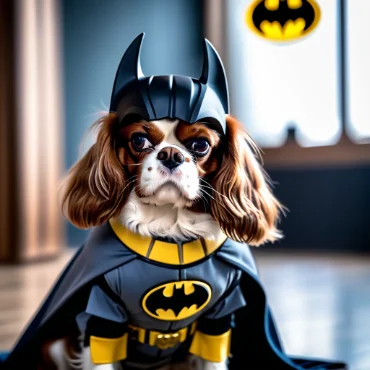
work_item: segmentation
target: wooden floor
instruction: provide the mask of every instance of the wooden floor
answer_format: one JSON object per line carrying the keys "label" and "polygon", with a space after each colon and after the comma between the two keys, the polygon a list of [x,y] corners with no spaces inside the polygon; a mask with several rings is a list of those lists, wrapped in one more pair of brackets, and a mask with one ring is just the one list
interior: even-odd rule
{"label": "wooden floor", "polygon": [[[303,355],[340,359],[349,362],[351,370],[370,370],[370,257],[328,255],[317,257],[309,255],[286,253],[273,254],[265,252],[257,255],[261,276],[282,335],[285,347],[290,354]],[[0,349],[9,349],[14,343],[19,333],[33,314],[54,280],[70,257],[69,251],[56,261],[18,267],[0,266]]]}

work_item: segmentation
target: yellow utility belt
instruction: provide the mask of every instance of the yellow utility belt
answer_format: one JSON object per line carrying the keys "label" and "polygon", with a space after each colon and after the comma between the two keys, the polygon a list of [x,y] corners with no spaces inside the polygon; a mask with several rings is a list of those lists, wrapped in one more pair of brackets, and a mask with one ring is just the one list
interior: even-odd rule
{"label": "yellow utility belt", "polygon": [[116,338],[103,338],[92,336],[90,338],[91,357],[94,364],[109,364],[126,359],[127,355],[127,347],[129,339],[144,344],[155,346],[162,350],[174,347],[176,345],[183,342],[190,336],[192,336],[189,352],[202,358],[209,361],[216,362],[226,361],[230,354],[230,349],[231,329],[224,333],[219,335],[208,335],[196,330],[196,321],[189,326],[172,333],[155,331],[137,327],[129,324],[129,333],[125,333],[122,337]]}
{"label": "yellow utility belt", "polygon": [[173,347],[179,343],[184,342],[189,336],[194,334],[196,327],[196,321],[190,325],[175,332],[169,333],[165,332],[161,332],[137,327],[133,325],[128,325],[129,331],[129,337],[131,340],[135,340],[143,344],[147,344],[151,346],[156,346],[161,349],[167,349]]}

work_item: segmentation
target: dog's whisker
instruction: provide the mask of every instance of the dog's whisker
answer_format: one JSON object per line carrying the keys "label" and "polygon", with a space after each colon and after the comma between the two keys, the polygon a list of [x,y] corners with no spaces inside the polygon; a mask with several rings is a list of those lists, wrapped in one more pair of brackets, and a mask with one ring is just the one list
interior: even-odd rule
{"label": "dog's whisker", "polygon": [[227,199],[228,199],[227,196],[226,196],[215,189],[214,188],[211,184],[204,179],[202,178],[198,178],[202,181],[205,182],[208,186],[201,184],[199,185],[205,187],[206,187],[210,189],[221,196]]}
{"label": "dog's whisker", "polygon": [[138,176],[136,175],[132,177],[131,176],[130,180],[125,186],[120,193],[119,196],[121,196],[128,186],[136,181]]}
{"label": "dog's whisker", "polygon": [[200,198],[202,201],[205,208],[207,208],[207,206],[209,206],[207,201],[204,197],[200,197]]}
{"label": "dog's whisker", "polygon": [[[209,206],[209,203],[207,199],[202,193],[203,190],[201,188],[201,192],[200,197],[203,201],[203,205],[205,200],[206,204],[207,202],[207,206]],[[206,194],[208,195],[207,192]]]}
{"label": "dog's whisker", "polygon": [[200,190],[210,197],[211,199],[212,197],[212,200],[221,205],[223,204],[218,200],[219,199],[214,198],[211,194],[207,193],[204,189],[200,188]]}
{"label": "dog's whisker", "polygon": [[118,195],[116,205],[113,209],[112,212],[112,214],[114,214],[122,207],[123,197],[122,197],[126,188],[131,184],[135,182],[138,175],[131,177],[131,182],[130,180]]}
{"label": "dog's whisker", "polygon": [[124,188],[120,193],[118,196],[117,203],[112,212],[114,215],[118,209],[119,210],[122,206],[123,198],[124,191],[128,186],[136,181],[136,179],[135,179],[131,181],[124,187]]}
{"label": "dog's whisker", "polygon": [[216,201],[216,199],[210,194],[201,186],[200,185],[200,190],[210,197],[212,199]]}
{"label": "dog's whisker", "polygon": [[[141,185],[137,185],[133,187],[132,191],[134,191],[136,188],[140,186]],[[126,187],[136,181],[136,179],[132,181],[124,188],[128,188]],[[120,207],[119,204],[114,210],[114,211]],[[121,194],[122,194],[124,190],[122,190]],[[137,175],[136,177],[138,177]],[[135,206],[136,208],[136,205]]]}

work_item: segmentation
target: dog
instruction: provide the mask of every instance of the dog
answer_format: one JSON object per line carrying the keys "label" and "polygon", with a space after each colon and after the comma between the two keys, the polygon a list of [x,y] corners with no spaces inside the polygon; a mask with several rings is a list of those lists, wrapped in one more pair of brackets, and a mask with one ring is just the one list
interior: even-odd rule
{"label": "dog", "polygon": [[61,199],[63,213],[70,222],[79,228],[91,230],[83,246],[79,248],[2,366],[8,370],[180,370],[300,369],[305,368],[346,369],[346,364],[318,359],[292,358],[285,353],[249,247],[275,241],[283,236],[276,226],[284,208],[272,193],[270,180],[262,168],[260,152],[240,122],[230,115],[228,85],[225,70],[218,53],[208,40],[204,40],[203,66],[199,79],[181,75],[144,76],[140,56],[144,36],[144,32],[135,38],[122,56],[114,79],[109,111],[92,126],[97,132],[96,141],[87,152],[70,170],[62,186]]}
{"label": "dog", "polygon": [[[116,113],[111,113],[103,116],[94,126],[98,130],[96,142],[80,160],[71,169],[63,184],[62,197],[63,212],[69,221],[77,227],[84,229],[103,224],[114,218],[127,229],[144,237],[168,238],[179,243],[200,238],[216,240],[223,234],[236,241],[258,246],[282,238],[277,225],[282,206],[272,193],[269,179],[259,162],[259,150],[241,123],[231,116],[226,115],[226,135],[220,135],[209,122],[198,122],[191,124],[178,120],[164,119],[153,121],[147,121],[134,117],[120,126]],[[45,369],[67,370],[72,369],[121,369],[120,364],[93,365],[88,347],[82,345],[84,333],[73,333],[68,337],[45,344],[43,349]],[[190,353],[182,363],[168,364],[159,368],[163,370],[176,369],[227,370],[227,359],[220,362],[208,361]]]}

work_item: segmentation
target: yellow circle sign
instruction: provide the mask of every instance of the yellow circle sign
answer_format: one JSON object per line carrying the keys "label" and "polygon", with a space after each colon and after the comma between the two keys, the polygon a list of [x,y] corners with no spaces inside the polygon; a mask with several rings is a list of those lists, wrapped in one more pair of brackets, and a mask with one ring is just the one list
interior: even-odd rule
{"label": "yellow circle sign", "polygon": [[313,31],[317,26],[320,20],[321,12],[319,7],[315,0],[254,0],[247,10],[246,15],[246,23],[251,30],[259,36],[272,41],[279,42],[283,42],[295,40],[304,37]]}
{"label": "yellow circle sign", "polygon": [[145,312],[150,316],[160,320],[176,321],[188,318],[199,312],[207,305],[211,298],[211,287],[206,283],[199,281],[190,280],[188,281],[181,281],[171,282],[157,286],[146,293],[142,301],[142,306]]}

